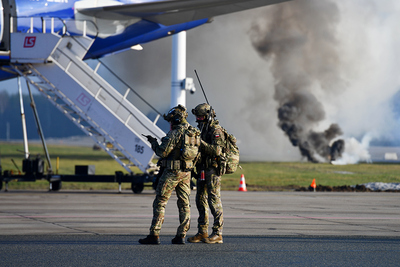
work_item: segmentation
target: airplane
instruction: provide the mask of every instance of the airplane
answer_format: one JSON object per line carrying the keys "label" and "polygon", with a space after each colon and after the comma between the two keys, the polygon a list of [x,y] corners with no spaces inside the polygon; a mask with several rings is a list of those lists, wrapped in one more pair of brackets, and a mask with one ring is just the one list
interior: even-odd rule
{"label": "airplane", "polygon": [[[138,47],[145,43],[169,36],[173,36],[173,52],[172,61],[178,61],[172,70],[176,69],[176,76],[171,78],[178,92],[175,96],[171,87],[171,104],[174,97],[179,104],[182,89],[193,89],[193,81],[185,77],[186,73],[178,73],[178,69],[186,69],[180,63],[182,41],[185,42],[186,31],[213,21],[213,17],[259,7],[281,3],[290,0],[100,0],[0,0],[0,81],[23,76],[27,82],[35,87],[62,112],[130,173],[130,166],[135,165],[147,175],[154,167],[152,162],[154,153],[142,134],[150,134],[160,139],[166,134],[155,125],[158,118],[152,121],[127,100],[132,90],[128,87],[124,92],[119,91],[97,74],[97,67],[91,70],[84,61],[100,58],[115,53]],[[27,171],[42,169],[42,164],[27,159]],[[59,188],[58,183],[63,179],[58,176],[49,176],[48,179],[55,188]],[[143,188],[143,182],[132,182],[132,189],[140,192]],[[125,163],[115,151],[121,152],[130,164]],[[94,133],[104,139],[99,140]]]}
{"label": "airplane", "polygon": [[[16,21],[10,22],[10,18],[47,17],[54,17],[64,20],[68,19],[79,21],[85,20],[92,21],[98,29],[98,36],[83,59],[97,58],[165,37],[203,25],[212,21],[213,17],[221,15],[278,3],[289,0],[167,0],[161,1],[155,0],[50,0],[1,0],[0,13],[0,51],[4,52],[0,54],[0,60],[7,61],[10,57],[3,51],[10,51],[9,35],[10,24]],[[0,81],[18,76],[0,69]],[[19,22],[17,31],[28,30],[28,25]]]}

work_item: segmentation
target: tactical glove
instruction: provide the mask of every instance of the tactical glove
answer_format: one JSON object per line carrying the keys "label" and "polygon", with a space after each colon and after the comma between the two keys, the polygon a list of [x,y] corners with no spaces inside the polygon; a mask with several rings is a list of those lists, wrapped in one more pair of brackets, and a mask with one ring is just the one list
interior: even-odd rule
{"label": "tactical glove", "polygon": [[150,135],[146,135],[142,134],[143,136],[147,138],[148,142],[152,143],[157,141],[158,140]]}
{"label": "tactical glove", "polygon": [[202,152],[206,152],[205,153],[207,156],[216,157],[220,156],[222,153],[222,149],[221,147],[217,145],[213,145],[209,144],[206,142],[202,140],[201,139],[201,143],[200,147]]}

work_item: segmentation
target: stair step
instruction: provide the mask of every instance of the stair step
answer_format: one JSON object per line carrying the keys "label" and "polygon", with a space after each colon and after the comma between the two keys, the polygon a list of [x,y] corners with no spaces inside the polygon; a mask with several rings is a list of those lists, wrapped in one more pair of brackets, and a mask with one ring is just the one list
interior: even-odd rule
{"label": "stair step", "polygon": [[[32,64],[22,64],[13,68],[29,70],[30,75],[22,74],[33,84],[60,110],[76,125],[84,132],[95,140],[112,157],[130,173],[130,167],[137,165],[144,173],[151,164],[154,154],[150,146],[140,134],[149,134],[161,138],[166,134],[161,130],[120,93],[108,83],[94,70],[81,60],[86,52],[86,48],[90,47],[91,40],[84,38],[65,36],[61,40],[48,59],[56,63],[46,64],[42,63]],[[113,147],[108,147],[106,143],[101,143],[95,139],[100,136],[105,140],[112,140]],[[85,49],[81,48],[78,43],[84,43]],[[135,151],[135,146],[142,149]]]}

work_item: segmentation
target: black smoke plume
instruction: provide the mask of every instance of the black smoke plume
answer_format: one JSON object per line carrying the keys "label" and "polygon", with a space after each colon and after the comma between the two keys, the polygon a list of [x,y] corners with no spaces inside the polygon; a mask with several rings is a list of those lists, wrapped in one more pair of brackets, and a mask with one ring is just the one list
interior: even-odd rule
{"label": "black smoke plume", "polygon": [[326,93],[332,93],[336,90],[341,90],[344,84],[340,74],[340,59],[337,47],[338,43],[335,33],[335,27],[339,20],[339,10],[335,3],[329,0],[297,0],[269,8],[265,17],[254,24],[250,32],[252,43],[259,54],[271,63],[271,70],[275,80],[275,91],[274,98],[279,104],[278,110],[279,126],[289,138],[293,146],[298,146],[302,155],[312,162],[320,162],[334,160],[341,156],[344,149],[344,140],[333,141],[343,133],[337,124],[333,124],[326,130],[322,132],[317,132],[313,130],[325,117],[325,112],[321,103],[312,92],[322,90]]}

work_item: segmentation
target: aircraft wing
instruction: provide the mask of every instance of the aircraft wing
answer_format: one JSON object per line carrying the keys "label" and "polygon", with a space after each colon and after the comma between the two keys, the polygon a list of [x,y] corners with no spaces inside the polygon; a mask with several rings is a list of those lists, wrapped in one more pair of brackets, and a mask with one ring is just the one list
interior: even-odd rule
{"label": "aircraft wing", "polygon": [[288,1],[290,0],[165,0],[167,1],[162,1],[134,4],[130,4],[89,8],[78,8],[78,12],[85,15],[108,20],[119,20],[123,18],[133,17],[140,18],[157,23],[165,25],[173,25],[212,17],[216,16],[240,11]]}

